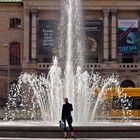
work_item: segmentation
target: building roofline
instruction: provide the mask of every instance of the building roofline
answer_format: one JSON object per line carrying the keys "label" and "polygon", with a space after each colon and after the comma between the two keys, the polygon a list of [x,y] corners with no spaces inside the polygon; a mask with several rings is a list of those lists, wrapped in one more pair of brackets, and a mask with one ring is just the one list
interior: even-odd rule
{"label": "building roofline", "polygon": [[24,1],[22,0],[0,0],[0,3],[22,3]]}

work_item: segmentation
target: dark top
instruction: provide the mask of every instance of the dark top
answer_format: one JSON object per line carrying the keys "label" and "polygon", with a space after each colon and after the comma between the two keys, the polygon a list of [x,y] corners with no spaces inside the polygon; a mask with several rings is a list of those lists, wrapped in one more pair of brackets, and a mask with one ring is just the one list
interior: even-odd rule
{"label": "dark top", "polygon": [[67,102],[68,103],[63,104],[62,111],[62,115],[61,119],[64,120],[66,116],[71,116],[71,111],[73,111],[73,109],[72,104],[71,104]]}

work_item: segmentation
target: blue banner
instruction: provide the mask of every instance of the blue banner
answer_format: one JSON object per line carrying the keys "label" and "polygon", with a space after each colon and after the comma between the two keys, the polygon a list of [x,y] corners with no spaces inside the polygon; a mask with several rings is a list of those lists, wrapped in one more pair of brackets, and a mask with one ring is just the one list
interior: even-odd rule
{"label": "blue banner", "polygon": [[138,38],[138,21],[136,20],[119,20],[118,23],[118,36],[117,34],[118,40],[118,53],[119,55],[132,54],[136,54],[138,50],[138,44],[137,46]]}

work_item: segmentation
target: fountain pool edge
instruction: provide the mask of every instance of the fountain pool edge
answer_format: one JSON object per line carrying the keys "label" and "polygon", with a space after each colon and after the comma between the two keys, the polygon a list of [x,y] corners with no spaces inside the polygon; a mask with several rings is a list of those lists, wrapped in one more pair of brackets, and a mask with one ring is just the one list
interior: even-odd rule
{"label": "fountain pool edge", "polygon": [[[140,138],[140,126],[102,126],[85,126],[87,127],[79,126],[80,127],[75,126],[74,128],[76,136],[79,138]],[[8,137],[33,138],[62,138],[63,136],[63,130],[58,127],[54,126],[48,127],[50,126],[13,126],[9,125],[9,127],[7,126],[0,126],[0,137]]]}

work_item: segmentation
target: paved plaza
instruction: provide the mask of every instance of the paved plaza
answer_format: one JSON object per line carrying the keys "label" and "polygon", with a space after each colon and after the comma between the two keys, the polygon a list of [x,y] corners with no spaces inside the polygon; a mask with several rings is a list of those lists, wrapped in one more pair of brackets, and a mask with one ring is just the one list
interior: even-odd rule
{"label": "paved plaza", "polygon": [[[65,140],[62,138],[0,138],[0,140]],[[77,138],[77,140],[140,140],[140,138]],[[70,138],[68,139],[72,140],[72,138]]]}

